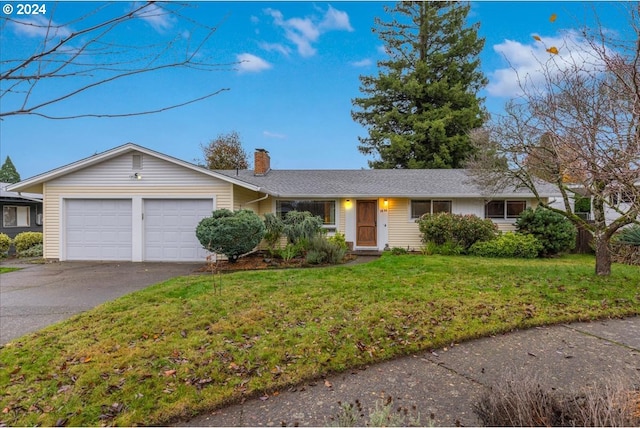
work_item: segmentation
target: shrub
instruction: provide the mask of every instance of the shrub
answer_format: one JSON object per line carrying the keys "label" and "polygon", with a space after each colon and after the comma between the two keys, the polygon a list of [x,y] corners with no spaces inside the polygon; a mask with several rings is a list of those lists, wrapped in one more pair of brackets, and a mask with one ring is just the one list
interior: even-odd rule
{"label": "shrub", "polygon": [[265,230],[265,226],[259,216],[252,211],[248,210],[241,210],[233,212],[226,209],[221,209],[213,212],[211,217],[205,218],[201,220],[196,229],[196,236],[204,248],[210,251],[223,254],[228,258],[230,262],[235,262],[242,255],[247,253],[256,247],[263,238]]}
{"label": "shrub", "polygon": [[516,375],[511,374],[501,380],[484,393],[479,402],[474,405],[474,411],[484,426],[556,426],[560,427],[589,426],[638,426],[640,419],[637,400],[638,391],[627,381],[615,378],[603,384],[569,394],[543,388],[540,381],[532,374]]}
{"label": "shrub", "polygon": [[542,245],[542,248],[539,255],[544,257],[553,255],[574,249],[576,243],[577,229],[567,218],[562,215],[542,207],[537,207],[536,210],[529,208],[521,213],[516,222],[516,228],[518,232],[535,236]]}
{"label": "shrub", "polygon": [[526,258],[536,258],[542,248],[542,244],[532,235],[527,235],[510,232],[507,232],[490,241],[478,242],[473,245],[469,250],[469,254],[484,257]]}
{"label": "shrub", "polygon": [[336,232],[334,235],[327,238],[328,241],[334,243],[338,245],[346,251],[347,249],[348,251],[348,246],[346,242],[346,239],[344,234],[340,232]]}
{"label": "shrub", "polygon": [[37,244],[23,251],[18,255],[21,257],[42,257],[43,255],[43,244]]}
{"label": "shrub", "polygon": [[24,232],[17,234],[13,241],[16,251],[19,255],[24,251],[36,245],[43,243],[43,236],[42,232]]}
{"label": "shrub", "polygon": [[438,245],[446,245],[450,246],[453,244],[460,246],[463,253],[476,242],[494,239],[497,228],[495,224],[489,219],[481,219],[474,215],[465,215],[445,213],[437,214],[425,214],[418,221],[423,243],[432,242]]}
{"label": "shrub", "polygon": [[3,257],[7,255],[12,242],[11,238],[7,235],[3,233],[0,233],[0,257]]}
{"label": "shrub", "polygon": [[392,247],[390,251],[392,255],[403,255],[408,254],[408,250],[404,248],[400,247]]}
{"label": "shrub", "polygon": [[306,261],[311,264],[321,264],[325,263],[332,264],[336,264],[342,262],[347,251],[346,248],[346,243],[344,247],[339,243],[333,242],[320,235],[317,235],[308,241]]}
{"label": "shrub", "polygon": [[640,225],[637,224],[623,229],[614,235],[614,238],[611,243],[611,253],[613,262],[626,264],[640,266]]}
{"label": "shrub", "polygon": [[619,231],[615,236],[615,242],[635,246],[640,246],[640,225],[635,224]]}
{"label": "shrub", "polygon": [[290,243],[296,244],[302,241],[309,241],[315,236],[323,233],[322,224],[323,226],[323,221],[320,217],[312,215],[310,212],[289,211],[285,216],[283,223],[282,233],[285,235]]}
{"label": "shrub", "polygon": [[279,242],[283,232],[284,225],[282,221],[279,217],[272,213],[265,213],[264,218],[265,230],[264,239],[267,245],[268,250],[272,255],[276,253],[276,247]]}

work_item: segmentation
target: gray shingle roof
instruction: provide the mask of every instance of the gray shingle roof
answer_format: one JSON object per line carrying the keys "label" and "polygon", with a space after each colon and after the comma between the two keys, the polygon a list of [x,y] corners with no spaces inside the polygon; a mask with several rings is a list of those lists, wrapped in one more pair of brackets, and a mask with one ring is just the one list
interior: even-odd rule
{"label": "gray shingle roof", "polygon": [[[489,195],[473,183],[467,169],[393,169],[391,170],[271,170],[263,176],[255,176],[252,170],[217,170],[217,172],[247,183],[260,187],[262,191],[277,197],[431,197],[486,197],[490,196],[513,197],[532,197],[532,193],[525,189],[515,189],[507,190],[499,195]],[[542,197],[557,195],[552,186],[546,186],[539,190]]]}

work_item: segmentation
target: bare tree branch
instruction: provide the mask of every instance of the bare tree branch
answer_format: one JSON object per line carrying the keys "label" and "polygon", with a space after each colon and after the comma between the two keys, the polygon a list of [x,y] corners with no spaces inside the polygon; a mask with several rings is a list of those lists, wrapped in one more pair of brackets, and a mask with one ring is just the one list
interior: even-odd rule
{"label": "bare tree branch", "polygon": [[[18,115],[32,115],[52,119],[71,119],[83,117],[109,118],[153,114],[177,108],[210,98],[230,88],[208,90],[202,95],[169,105],[122,113],[86,111],[77,114],[59,115],[49,109],[82,93],[142,74],[155,74],[172,69],[184,69],[207,72],[232,69],[236,63],[217,63],[209,59],[212,53],[210,42],[218,27],[204,24],[189,17],[187,13],[189,6],[181,3],[166,3],[146,2],[136,3],[127,11],[122,11],[123,3],[104,4],[63,23],[57,23],[55,19],[60,12],[61,4],[47,4],[47,15],[37,15],[23,20],[5,16],[0,17],[1,29],[38,43],[33,53],[22,56],[6,49],[0,61],[0,119]],[[159,43],[137,42],[148,38],[136,31],[141,25],[154,36],[160,34],[163,40]],[[119,41],[125,38],[136,42],[125,45]]]}
{"label": "bare tree branch", "polygon": [[[582,28],[580,43],[569,43],[560,50],[569,51],[570,55],[554,56],[539,62],[540,74],[525,76],[519,81],[522,97],[507,104],[505,116],[494,118],[483,132],[479,131],[472,135],[480,154],[471,164],[477,182],[487,188],[504,185],[507,180],[515,180],[535,193],[539,178],[555,185],[563,200],[563,210],[538,197],[542,205],[562,214],[575,223],[593,232],[596,249],[596,274],[609,275],[611,268],[610,239],[617,230],[632,223],[640,223],[640,27],[639,23],[640,3],[628,4],[630,40],[613,39],[613,33],[602,28]],[[577,196],[591,197],[593,221],[589,223],[574,213],[573,202]]]}

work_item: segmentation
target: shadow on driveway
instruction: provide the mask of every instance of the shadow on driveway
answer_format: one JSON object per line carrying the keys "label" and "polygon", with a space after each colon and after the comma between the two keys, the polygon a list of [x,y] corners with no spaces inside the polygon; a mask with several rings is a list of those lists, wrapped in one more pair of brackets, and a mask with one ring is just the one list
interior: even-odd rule
{"label": "shadow on driveway", "polygon": [[[132,292],[177,276],[188,275],[197,272],[204,263],[150,263],[112,262],[60,262],[58,263],[14,265],[23,269],[0,275],[0,344],[5,344],[16,338],[70,317],[75,314],[88,310],[102,303]],[[4,267],[15,266],[5,262]]]}

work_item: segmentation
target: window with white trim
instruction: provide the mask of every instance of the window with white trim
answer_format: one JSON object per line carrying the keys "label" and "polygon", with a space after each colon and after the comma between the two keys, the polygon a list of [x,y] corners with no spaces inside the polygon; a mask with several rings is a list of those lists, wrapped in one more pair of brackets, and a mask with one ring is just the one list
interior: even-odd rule
{"label": "window with white trim", "polygon": [[517,218],[526,208],[526,201],[518,200],[494,200],[488,202],[485,206],[485,218],[496,219],[510,219]]}
{"label": "window with white trim", "polygon": [[411,200],[411,219],[417,219],[425,214],[452,213],[452,201],[448,200]]}
{"label": "window with white trim", "polygon": [[278,200],[276,203],[276,213],[280,218],[284,218],[287,213],[291,211],[305,212],[306,211],[311,213],[312,215],[322,217],[324,227],[336,227],[336,200]]}
{"label": "window with white trim", "polygon": [[30,227],[30,207],[26,206],[3,206],[3,227]]}

